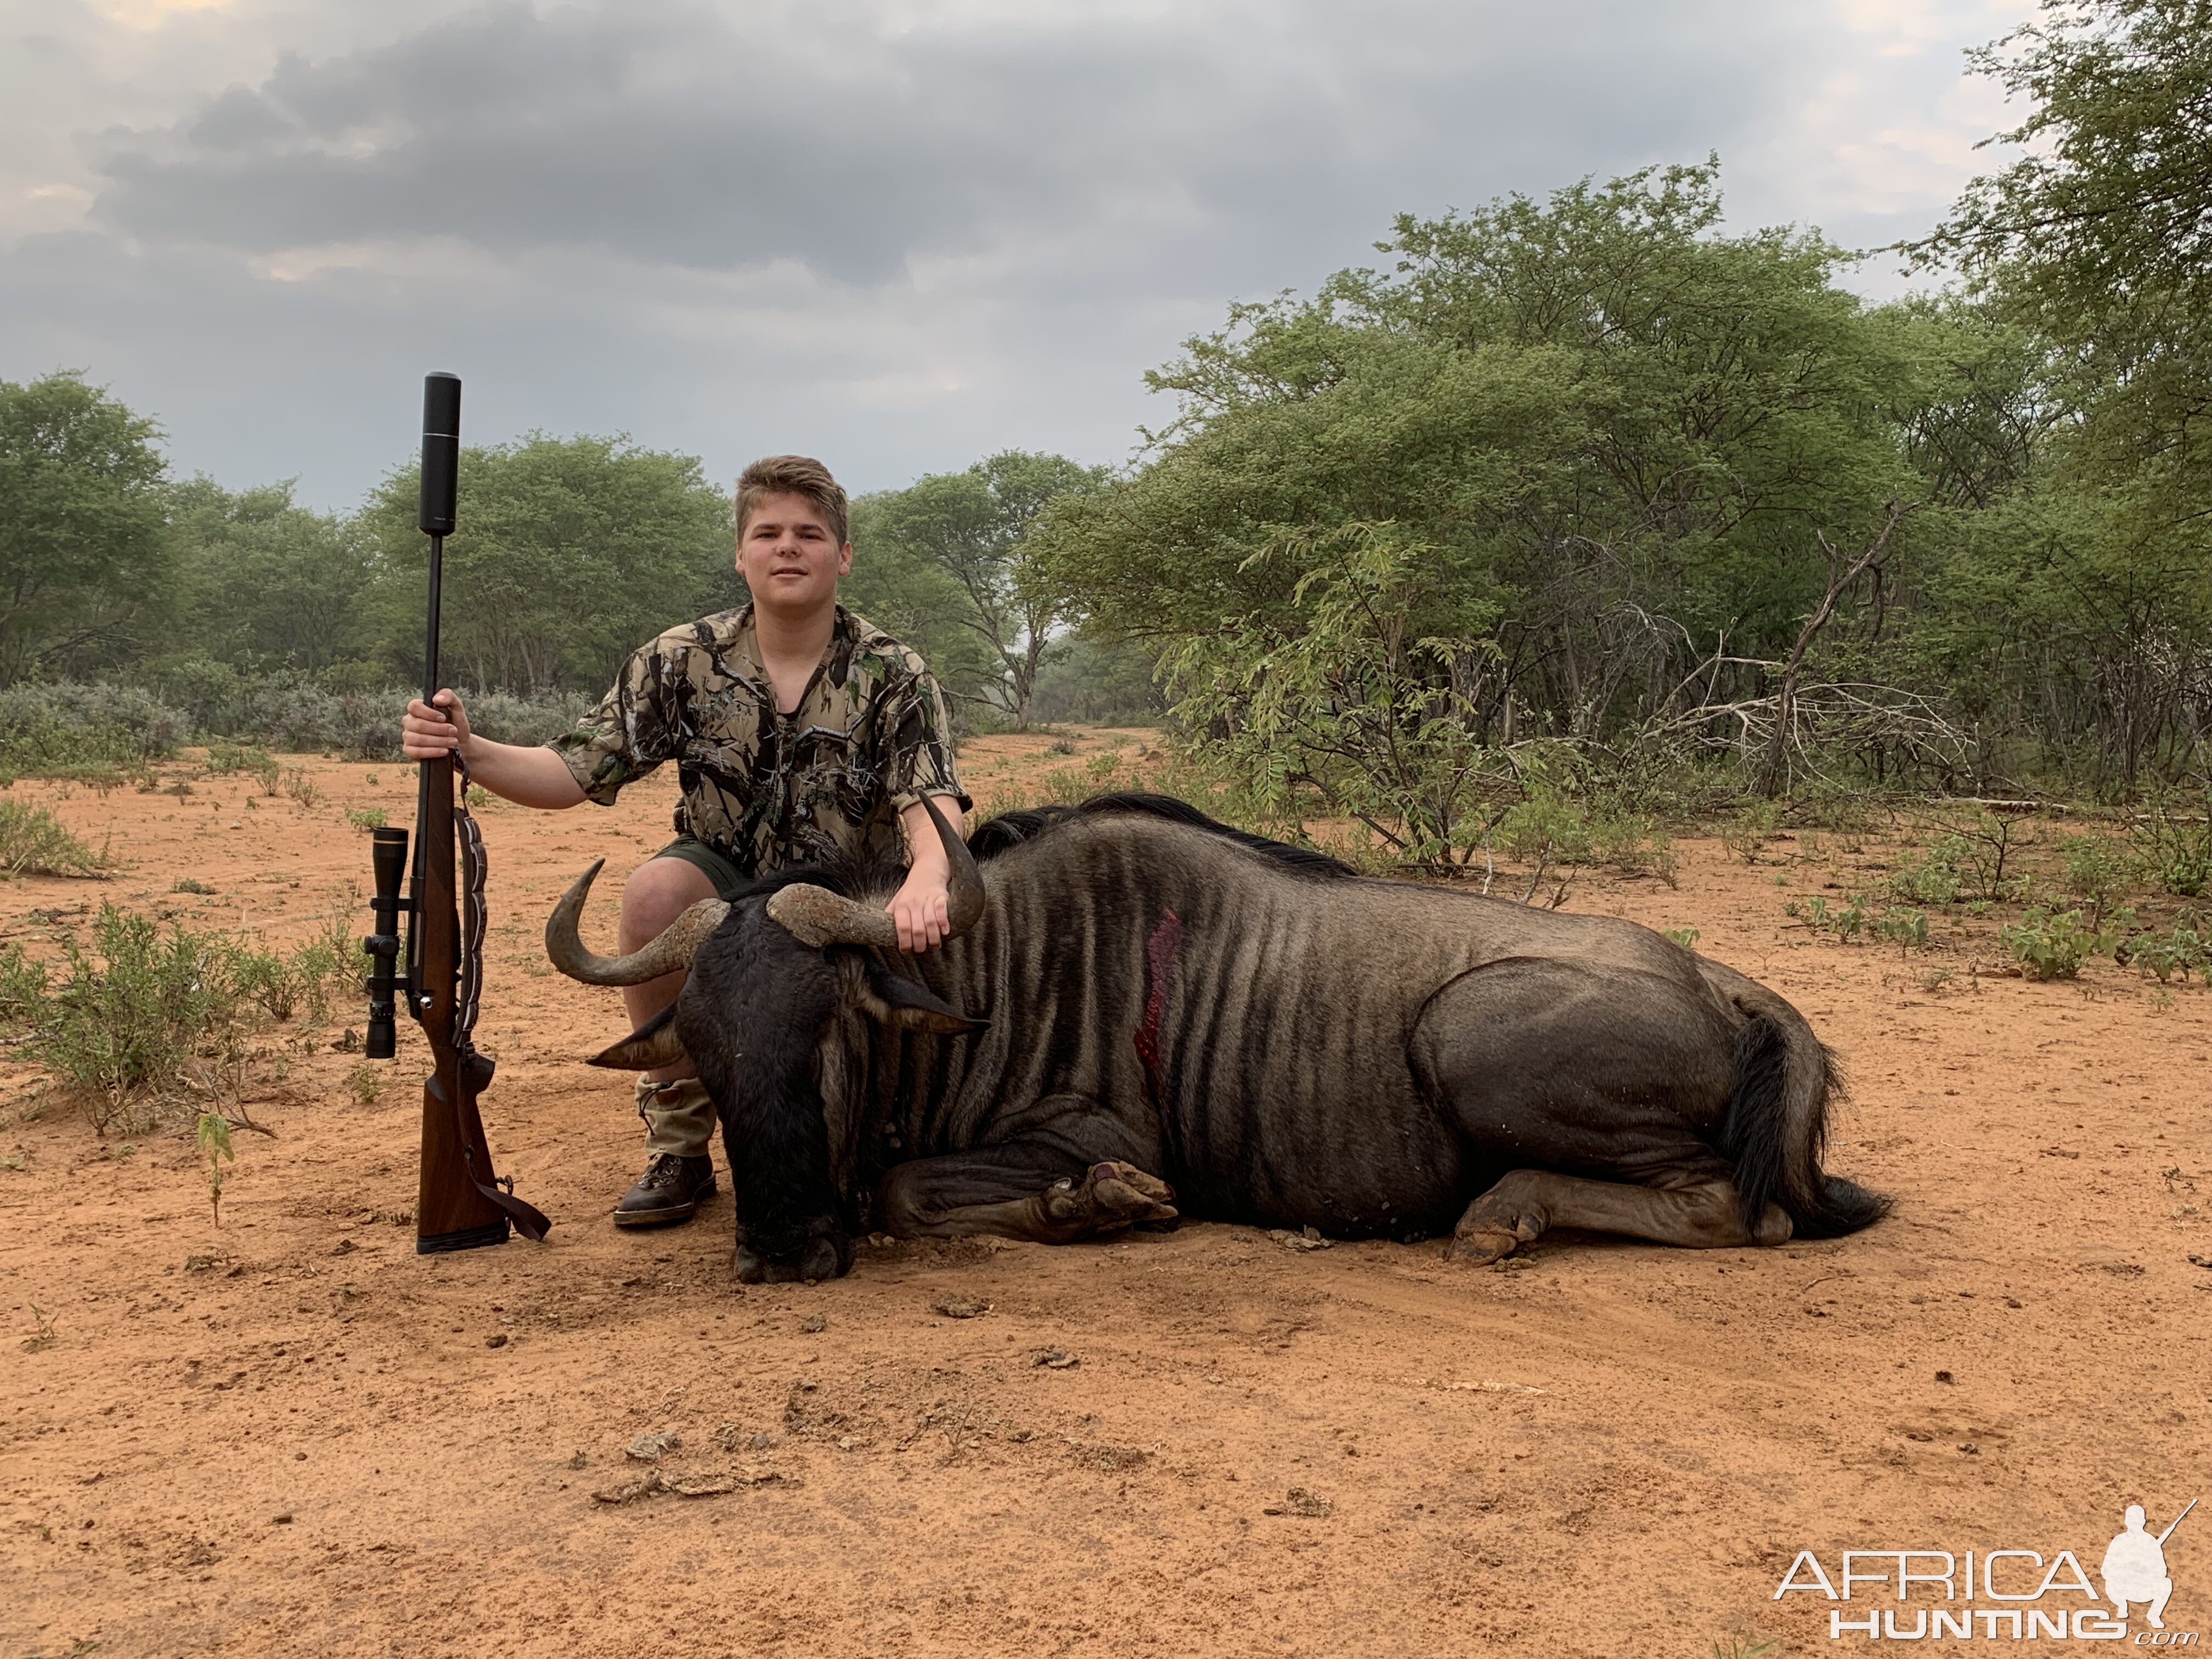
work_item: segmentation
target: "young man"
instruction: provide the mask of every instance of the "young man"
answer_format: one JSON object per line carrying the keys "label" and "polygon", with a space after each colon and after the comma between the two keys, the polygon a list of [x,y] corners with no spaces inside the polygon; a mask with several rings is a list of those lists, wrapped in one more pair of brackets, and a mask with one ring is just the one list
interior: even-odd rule
{"label": "young man", "polygon": [[[611,690],[578,729],[540,748],[494,743],[472,733],[458,696],[441,690],[437,713],[415,700],[403,721],[403,750],[414,761],[458,750],[476,782],[511,801],[546,810],[613,801],[622,787],[673,759],[684,791],[672,843],[629,876],[622,900],[619,949],[639,949],[699,899],[723,896],[782,866],[836,853],[865,857],[896,851],[902,823],[911,860],[908,876],[890,905],[902,949],[917,953],[941,943],[948,924],[946,858],[921,799],[934,795],[956,835],[969,805],[954,769],[942,696],[919,656],[836,604],[837,581],[850,568],[847,495],[817,460],[786,455],[753,463],[738,482],[736,563],[752,602],[668,630],[628,658]],[[716,1114],[688,1062],[645,1074],[637,1084],[638,1111],[647,1125],[646,1170],[613,1212],[617,1226],[684,1221],[715,1188],[709,1149]],[[634,1030],[674,1000],[685,976],[677,973],[623,992]]]}

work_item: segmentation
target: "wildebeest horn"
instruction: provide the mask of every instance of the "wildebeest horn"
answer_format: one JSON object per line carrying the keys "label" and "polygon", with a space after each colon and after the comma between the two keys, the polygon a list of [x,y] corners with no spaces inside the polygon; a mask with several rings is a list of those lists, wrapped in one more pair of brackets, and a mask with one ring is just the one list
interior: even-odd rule
{"label": "wildebeest horn", "polygon": [[592,954],[580,941],[578,922],[590,889],[605,860],[596,860],[562,896],[546,924],[545,939],[548,958],[562,974],[585,983],[600,986],[627,986],[642,983],[686,968],[697,947],[720,925],[729,911],[728,903],[718,898],[701,901],[684,911],[663,933],[633,953],[609,957]]}
{"label": "wildebeest horn", "polygon": [[[836,944],[850,944],[895,951],[900,948],[896,923],[888,913],[810,884],[795,884],[772,895],[767,907],[768,915],[806,945],[817,948]],[[985,909],[985,894],[979,870],[963,839],[954,834],[930,796],[925,793],[920,800],[936,830],[948,861],[948,938],[955,937],[972,927]]]}

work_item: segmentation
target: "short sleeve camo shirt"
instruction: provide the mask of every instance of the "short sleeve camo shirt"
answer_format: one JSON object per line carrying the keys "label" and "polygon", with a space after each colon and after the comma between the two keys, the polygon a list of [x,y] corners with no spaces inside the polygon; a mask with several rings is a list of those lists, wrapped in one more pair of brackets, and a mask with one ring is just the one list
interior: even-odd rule
{"label": "short sleeve camo shirt", "polygon": [[750,875],[835,854],[865,859],[898,851],[897,814],[927,793],[956,798],[964,811],[970,805],[955,771],[942,694],[919,655],[840,606],[829,648],[793,714],[782,714],[759,654],[750,605],[672,629],[629,656],[611,691],[576,729],[552,742],[591,801],[609,805],[623,787],[675,760],[684,793],[675,828],[718,849]]}

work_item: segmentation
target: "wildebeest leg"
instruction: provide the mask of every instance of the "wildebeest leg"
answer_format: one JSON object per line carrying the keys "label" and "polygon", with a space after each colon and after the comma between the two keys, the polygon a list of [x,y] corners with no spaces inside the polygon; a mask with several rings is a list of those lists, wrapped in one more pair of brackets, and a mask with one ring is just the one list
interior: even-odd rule
{"label": "wildebeest leg", "polygon": [[874,1209],[878,1226],[901,1237],[993,1235],[1057,1244],[1139,1224],[1175,1221],[1172,1188],[1138,1164],[1158,1160],[1158,1145],[1127,1122],[1103,1112],[1085,1097],[1054,1095],[1022,1115],[1029,1130],[993,1146],[904,1163],[888,1171],[879,1185]]}
{"label": "wildebeest leg", "polygon": [[1735,1077],[1735,1024],[1725,1010],[1691,986],[1640,970],[1553,959],[1510,958],[1466,973],[1433,998],[1417,1030],[1413,1059],[1425,1087],[1467,1139],[1471,1163],[1508,1172],[1474,1200],[1458,1224],[1449,1255],[1476,1262],[1495,1261],[1553,1226],[1575,1226],[1698,1249],[1778,1243],[1791,1236],[1789,1216],[1771,1204],[1752,1229],[1741,1219],[1732,1163],[1716,1148]]}
{"label": "wildebeest leg", "polygon": [[1721,1248],[1778,1244],[1790,1237],[1791,1222],[1779,1206],[1769,1204],[1756,1235],[1745,1231],[1735,1186],[1723,1178],[1680,1188],[1663,1189],[1597,1181],[1531,1169],[1510,1172],[1471,1204],[1456,1226],[1447,1255],[1479,1265],[1497,1261],[1557,1225],[1634,1237],[1686,1248]]}

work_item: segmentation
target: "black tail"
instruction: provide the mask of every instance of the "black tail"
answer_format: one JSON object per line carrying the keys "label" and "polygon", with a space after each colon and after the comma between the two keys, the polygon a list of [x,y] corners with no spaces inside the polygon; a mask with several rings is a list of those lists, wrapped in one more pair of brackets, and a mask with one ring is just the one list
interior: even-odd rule
{"label": "black tail", "polygon": [[1746,1231],[1753,1234],[1768,1203],[1778,1204],[1790,1217],[1797,1237],[1832,1237],[1858,1231],[1886,1215],[1892,1200],[1821,1170],[1828,1103],[1841,1091],[1841,1079],[1827,1051],[1791,1010],[1789,1023],[1761,1009],[1753,1012],[1735,1039],[1735,1080],[1723,1133],[1723,1149],[1736,1165],[1735,1178]]}

